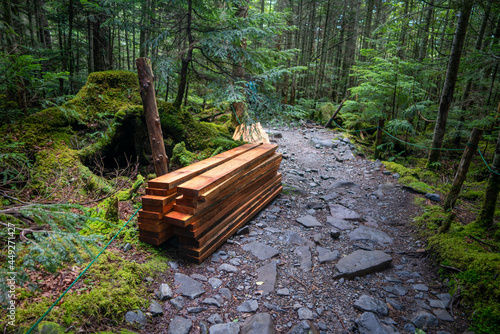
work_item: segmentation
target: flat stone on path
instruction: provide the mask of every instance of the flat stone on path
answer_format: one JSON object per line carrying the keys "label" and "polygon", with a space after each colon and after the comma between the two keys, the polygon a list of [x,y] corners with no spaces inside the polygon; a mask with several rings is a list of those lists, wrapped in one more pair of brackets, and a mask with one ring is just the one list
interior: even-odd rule
{"label": "flat stone on path", "polygon": [[163,315],[163,309],[161,305],[157,301],[153,300],[150,304],[149,311],[153,316],[156,316]]}
{"label": "flat stone on path", "polygon": [[332,188],[343,188],[354,189],[359,188],[359,185],[358,185],[353,182],[349,181],[338,180],[340,181],[338,181],[332,185]]}
{"label": "flat stone on path", "polygon": [[229,322],[231,323],[218,324],[211,326],[209,330],[209,334],[238,334],[240,330],[240,324],[239,324],[235,322]]}
{"label": "flat stone on path", "polygon": [[367,295],[362,295],[354,304],[354,308],[355,308],[361,311],[374,313],[380,316],[385,316],[388,314],[388,310],[387,306],[383,301],[379,300]]}
{"label": "flat stone on path", "polygon": [[220,271],[222,271],[230,273],[238,273],[238,269],[237,267],[230,264],[224,263],[218,267],[219,272]]}
{"label": "flat stone on path", "polygon": [[312,267],[312,259],[311,253],[308,247],[306,246],[300,246],[302,247],[298,247],[295,251],[296,255],[299,257],[300,261],[300,267],[305,271],[310,270]]}
{"label": "flat stone on path", "polygon": [[259,242],[255,241],[244,245],[242,246],[242,250],[249,251],[255,256],[261,260],[265,260],[273,257],[279,255],[279,252],[275,249],[274,248]]}
{"label": "flat stone on path", "polygon": [[439,320],[450,322],[454,322],[455,320],[446,310],[440,309],[435,309],[433,312]]}
{"label": "flat stone on path", "polygon": [[419,311],[419,312],[415,314],[411,321],[415,326],[416,327],[422,329],[426,329],[429,327],[434,327],[438,326],[438,319],[433,315],[425,311]]}
{"label": "flat stone on path", "polygon": [[307,216],[300,217],[296,219],[296,221],[306,227],[319,227],[323,225],[314,217],[310,215],[305,215]]}
{"label": "flat stone on path", "polygon": [[277,270],[277,261],[273,261],[268,264],[261,267],[257,270],[258,277],[257,280],[259,282],[264,282],[258,288],[258,290],[261,290],[263,294],[267,294],[273,291],[275,287],[276,282]]}
{"label": "flat stone on path", "polygon": [[244,323],[241,328],[241,334],[275,334],[276,332],[272,318],[269,313],[258,313],[246,319]]}
{"label": "flat stone on path", "polygon": [[203,284],[193,279],[186,275],[178,273],[174,274],[175,283],[178,287],[175,292],[191,299],[194,299],[205,293],[203,286]]}
{"label": "flat stone on path", "polygon": [[359,316],[355,321],[358,327],[359,334],[389,334],[382,326],[379,320],[374,313],[370,312],[365,312]]}
{"label": "flat stone on path", "polygon": [[330,216],[327,216],[327,223],[328,223],[337,229],[342,231],[347,230],[351,230],[353,227],[354,226],[350,223],[344,220]]}
{"label": "flat stone on path", "polygon": [[298,310],[298,315],[300,320],[312,320],[314,319],[314,315],[312,311],[308,308],[303,307]]}
{"label": "flat stone on path", "polygon": [[331,216],[334,218],[342,220],[361,221],[362,219],[360,215],[356,212],[350,209],[349,209],[342,205],[338,204],[334,204],[330,203],[329,205]]}
{"label": "flat stone on path", "polygon": [[393,242],[393,238],[386,233],[382,231],[365,226],[361,226],[356,229],[348,234],[348,236],[352,241],[361,240],[370,240],[377,243],[382,244],[390,244]]}
{"label": "flat stone on path", "polygon": [[254,312],[258,309],[258,302],[255,300],[251,299],[244,302],[239,306],[237,307],[237,311],[245,313],[249,313]]}
{"label": "flat stone on path", "polygon": [[209,279],[208,282],[213,289],[217,289],[219,287],[223,284],[222,280],[218,279],[220,278],[213,277]]}
{"label": "flat stone on path", "polygon": [[329,202],[341,196],[339,194],[335,192],[334,192],[326,195],[320,196],[320,199],[325,200],[323,201]]}
{"label": "flat stone on path", "polygon": [[180,316],[175,316],[173,320],[170,323],[168,329],[168,334],[187,334],[189,333],[191,329],[193,324],[191,320]]}
{"label": "flat stone on path", "polygon": [[128,311],[125,315],[125,321],[128,323],[132,324],[137,323],[141,325],[145,325],[147,322],[147,321],[146,317],[142,311],[138,310],[136,311]]}
{"label": "flat stone on path", "polygon": [[381,251],[376,250],[374,251],[357,250],[338,261],[334,268],[334,274],[333,278],[339,278],[344,277],[349,278],[353,278],[357,276],[363,276],[375,272],[383,270],[390,265],[392,258],[387,254]]}
{"label": "flat stone on path", "polygon": [[308,245],[312,244],[310,240],[307,240],[303,238],[297,233],[293,231],[286,231],[281,237],[280,235],[280,240],[284,240],[287,244],[300,245]]}
{"label": "flat stone on path", "polygon": [[320,264],[334,261],[338,259],[340,255],[338,251],[331,251],[325,248],[317,246],[316,250],[318,253],[318,260]]}
{"label": "flat stone on path", "polygon": [[307,320],[303,320],[298,324],[292,327],[292,329],[287,333],[290,334],[318,334],[320,333],[317,328],[313,325],[311,321]]}
{"label": "flat stone on path", "polygon": [[164,301],[173,297],[173,293],[170,287],[167,283],[162,283],[161,285],[160,283],[159,294],[159,299],[162,301]]}

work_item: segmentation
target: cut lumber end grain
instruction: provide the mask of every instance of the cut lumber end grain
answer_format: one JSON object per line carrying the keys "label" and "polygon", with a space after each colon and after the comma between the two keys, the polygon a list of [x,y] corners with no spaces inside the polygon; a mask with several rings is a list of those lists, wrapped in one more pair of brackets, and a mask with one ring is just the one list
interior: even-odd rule
{"label": "cut lumber end grain", "polygon": [[270,142],[268,134],[265,131],[259,122],[252,124],[240,124],[235,130],[233,137],[234,140],[240,140],[245,141],[251,143],[258,143],[269,144]]}

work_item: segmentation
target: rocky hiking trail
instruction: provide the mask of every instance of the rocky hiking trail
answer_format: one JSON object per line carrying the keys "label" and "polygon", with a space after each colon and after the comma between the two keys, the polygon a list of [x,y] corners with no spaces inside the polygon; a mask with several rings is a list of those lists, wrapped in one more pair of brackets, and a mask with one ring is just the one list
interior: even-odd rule
{"label": "rocky hiking trail", "polygon": [[147,281],[151,295],[151,304],[148,310],[127,312],[126,321],[138,325],[141,333],[260,333],[415,333],[415,327],[430,333],[465,333],[468,324],[462,313],[454,309],[454,300],[443,283],[438,280],[437,271],[414,231],[412,220],[419,210],[412,202],[415,195],[397,185],[397,176],[386,170],[381,162],[368,160],[357,155],[355,146],[342,134],[319,128],[305,127],[273,129],[269,135],[279,146],[284,158],[280,168],[286,190],[201,265],[184,262],[175,256],[175,247],[165,246],[166,253],[173,258],[169,270],[160,279]]}

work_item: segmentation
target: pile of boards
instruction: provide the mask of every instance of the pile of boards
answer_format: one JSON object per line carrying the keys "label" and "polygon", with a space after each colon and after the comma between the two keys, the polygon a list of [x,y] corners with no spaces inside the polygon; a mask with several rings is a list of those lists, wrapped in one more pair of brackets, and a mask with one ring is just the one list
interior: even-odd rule
{"label": "pile of boards", "polygon": [[158,245],[176,235],[182,252],[187,259],[200,263],[205,259],[282,191],[281,176],[278,170],[282,157],[281,153],[276,153],[277,145],[267,144],[246,144],[149,181],[146,194],[142,199],[142,208],[139,212],[139,240],[154,245]]}

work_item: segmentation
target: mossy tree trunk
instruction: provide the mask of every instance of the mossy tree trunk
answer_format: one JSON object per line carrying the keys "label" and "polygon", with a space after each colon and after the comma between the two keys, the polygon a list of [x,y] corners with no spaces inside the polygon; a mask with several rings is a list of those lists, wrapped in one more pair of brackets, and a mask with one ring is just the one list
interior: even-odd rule
{"label": "mossy tree trunk", "polygon": [[165,150],[161,125],[156,102],[154,86],[154,78],[151,67],[151,61],[147,58],[138,58],[136,62],[138,73],[140,89],[140,93],[143,103],[144,111],[153,158],[156,173],[157,177],[168,173],[168,159]]}
{"label": "mossy tree trunk", "polygon": [[500,190],[500,133],[497,141],[493,163],[491,168],[493,172],[491,172],[487,183],[487,187],[483,204],[480,214],[478,218],[477,223],[484,227],[489,228],[493,226],[496,206],[498,197]]}
{"label": "mossy tree trunk", "polygon": [[448,114],[451,106],[459,70],[460,61],[463,47],[466,35],[469,18],[472,10],[473,4],[473,0],[464,0],[462,6],[453,41],[451,53],[440,101],[440,104],[437,117],[432,144],[428,159],[427,166],[433,168],[433,164],[439,161],[445,134]]}
{"label": "mossy tree trunk", "polygon": [[452,187],[445,201],[444,208],[446,210],[450,209],[454,206],[467,175],[469,168],[471,162],[482,134],[483,130],[473,128],[472,132],[464,152],[456,174]]}

